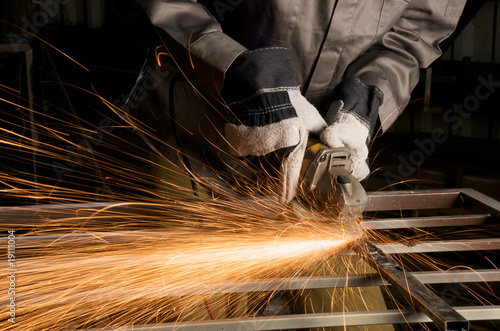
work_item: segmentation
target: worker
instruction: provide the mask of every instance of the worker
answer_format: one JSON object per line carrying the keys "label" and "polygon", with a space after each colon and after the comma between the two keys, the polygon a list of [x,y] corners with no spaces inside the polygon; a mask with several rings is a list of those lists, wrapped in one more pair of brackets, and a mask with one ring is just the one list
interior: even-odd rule
{"label": "worker", "polygon": [[[161,39],[162,48],[154,48],[126,108],[142,120],[160,137],[164,144],[156,147],[160,155],[166,156],[180,167],[190,167],[195,174],[205,178],[211,175],[207,168],[227,171],[234,158],[228,156],[261,156],[277,151],[284,159],[281,173],[283,186],[282,199],[289,202],[294,196],[308,132],[318,135],[325,144],[334,147],[346,146],[351,150],[353,176],[361,180],[369,174],[367,144],[377,133],[386,131],[404,109],[419,78],[419,69],[426,67],[442,54],[438,44],[454,30],[466,0],[397,0],[381,1],[327,0],[323,1],[275,0],[258,1],[234,0],[187,1],[145,0],[143,4]],[[179,149],[189,160],[179,157]],[[136,97],[148,89],[144,96]]]}
{"label": "worker", "polygon": [[159,36],[158,42],[153,46],[125,109],[140,122],[136,125],[151,133],[146,139],[156,153],[192,175],[203,179],[219,190],[227,192],[225,186],[236,173],[245,173],[245,163],[253,165],[252,161],[271,155],[270,159],[279,159],[280,197],[284,203],[295,197],[306,143],[309,135],[316,135],[329,147],[348,147],[351,152],[353,176],[362,181],[369,173],[367,145],[376,134],[385,132],[401,113],[410,99],[410,94],[419,80],[419,70],[428,66],[441,55],[439,44],[453,32],[467,0],[215,0],[203,1],[146,0],[143,4]]}

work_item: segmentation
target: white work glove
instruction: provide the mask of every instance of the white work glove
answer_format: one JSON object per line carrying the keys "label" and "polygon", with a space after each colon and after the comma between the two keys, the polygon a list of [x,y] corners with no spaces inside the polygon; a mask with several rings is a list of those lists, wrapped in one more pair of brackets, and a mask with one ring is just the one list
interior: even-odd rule
{"label": "white work glove", "polygon": [[281,202],[289,202],[295,197],[308,136],[310,132],[317,135],[326,128],[326,123],[319,113],[301,94],[294,73],[290,55],[287,49],[281,48],[268,48],[244,53],[237,63],[235,68],[226,75],[226,83],[231,83],[223,89],[223,95],[228,103],[231,114],[227,115],[228,121],[225,125],[225,136],[230,146],[230,150],[233,155],[244,156],[262,156],[275,152],[280,152],[285,155],[281,165],[280,175],[283,186],[281,197]]}
{"label": "white work glove", "polygon": [[325,118],[328,126],[321,134],[320,138],[323,144],[333,148],[342,147],[346,147],[350,149],[352,165],[351,169],[353,177],[359,180],[365,179],[370,173],[369,167],[367,162],[368,154],[368,149],[367,145],[371,139],[376,123],[378,116],[378,110],[383,101],[383,93],[377,88],[373,86],[368,86],[363,83],[357,78],[348,78],[338,85],[333,94],[333,98],[338,100],[332,103]]}
{"label": "white work glove", "polygon": [[[352,174],[356,179],[361,180],[367,177],[370,171],[367,163],[368,153],[367,142],[369,130],[353,115],[342,111],[330,112],[330,110],[325,119],[330,125],[321,133],[320,138],[323,144],[333,148],[342,147],[346,147],[350,149],[352,165]],[[340,100],[331,104],[333,106],[339,106],[341,110],[344,103]]]}
{"label": "white work glove", "polygon": [[227,123],[225,125],[225,135],[228,142],[230,144],[233,155],[246,156],[261,156],[284,149],[291,149],[283,161],[281,172],[283,188],[282,197],[282,202],[290,202],[295,196],[299,180],[300,172],[309,134],[310,132],[319,135],[322,130],[326,128],[326,123],[314,106],[311,105],[300,93],[298,89],[286,91],[290,103],[285,107],[290,107],[295,110],[296,116],[273,123],[261,126]]}

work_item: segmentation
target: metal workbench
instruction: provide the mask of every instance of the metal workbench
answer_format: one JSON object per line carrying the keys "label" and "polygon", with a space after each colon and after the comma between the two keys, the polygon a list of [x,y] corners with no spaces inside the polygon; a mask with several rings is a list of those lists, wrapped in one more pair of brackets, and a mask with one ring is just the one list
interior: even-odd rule
{"label": "metal workbench", "polygon": [[[431,299],[436,297],[448,304],[454,315],[463,319],[466,323],[453,324],[439,323],[439,317],[432,316],[433,305],[424,309],[418,305],[405,309],[393,308],[383,311],[360,311],[290,315],[189,322],[140,326],[140,330],[270,330],[353,325],[391,324],[417,326],[421,323],[436,323],[442,328],[450,330],[468,329],[468,324],[481,326],[482,330],[498,329],[500,319],[500,304],[498,286],[500,279],[500,271],[494,261],[498,259],[500,252],[500,203],[476,191],[469,189],[448,189],[444,190],[372,192],[368,194],[369,200],[363,223],[367,231],[381,231],[388,234],[395,233],[403,234],[420,229],[427,231],[439,231],[445,239],[420,240],[414,243],[408,242],[372,243],[383,258],[396,257],[392,262],[397,264],[402,272],[410,277],[430,293]],[[363,275],[295,278],[291,280],[278,279],[206,286],[171,289],[166,290],[159,288],[155,295],[159,297],[200,294],[294,290],[341,287],[382,286],[396,293],[403,292],[386,273],[380,271],[380,275]],[[0,226],[5,229],[16,229],[31,228],[44,225],[49,218],[53,227],[57,225],[57,220],[69,217],[90,215],[113,203],[94,203],[90,204],[56,205],[0,208]],[[449,261],[451,256],[467,259],[467,253],[486,258],[491,264],[479,264],[475,269],[457,267],[448,271],[416,271],[406,270],[394,261],[403,261],[405,257],[420,253],[429,254],[435,259],[445,258]],[[17,247],[28,247],[56,242],[62,246],[91,238],[104,238],[109,242],[119,242],[149,238],[148,232],[137,234],[125,231],[73,235],[65,240],[55,241],[59,235],[19,237]],[[489,304],[465,305],[447,297],[446,291],[435,290],[442,286],[467,286],[477,284],[497,291],[489,294]],[[113,217],[122,207],[128,212],[138,207],[124,206],[105,213],[100,213],[100,220]],[[458,229],[465,229],[463,237],[447,238],[446,234]],[[413,290],[411,286],[401,296],[403,302],[410,294],[410,302]],[[349,251],[344,254],[359,254],[359,251]],[[129,330],[136,330],[139,326],[131,326]]]}

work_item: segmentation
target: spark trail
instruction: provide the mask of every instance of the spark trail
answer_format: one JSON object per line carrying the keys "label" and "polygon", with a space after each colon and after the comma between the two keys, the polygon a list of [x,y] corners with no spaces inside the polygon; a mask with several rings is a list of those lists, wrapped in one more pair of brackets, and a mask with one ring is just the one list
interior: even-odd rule
{"label": "spark trail", "polygon": [[[151,161],[147,156],[151,152],[144,146],[120,151],[134,161],[125,162],[97,150],[82,151],[82,146],[68,138],[72,135],[92,141],[98,128],[80,121],[82,126],[53,117],[57,128],[37,123],[38,135],[46,138],[34,145],[30,139],[16,132],[15,118],[3,120],[0,129],[0,143],[6,159],[12,158],[29,166],[35,153],[39,157],[38,166],[51,170],[51,163],[42,163],[45,159],[73,165],[63,182],[39,175],[36,181],[29,172],[9,167],[0,173],[0,192],[5,197],[36,203],[64,204],[111,200],[117,203],[102,209],[85,209],[60,217],[43,215],[43,207],[32,212],[39,217],[36,225],[20,228],[15,224],[25,222],[23,218],[2,224],[2,231],[14,226],[18,232],[16,254],[16,299],[19,304],[16,308],[16,323],[12,324],[2,315],[0,322],[2,329],[25,330],[55,330],[93,327],[100,328],[208,318],[207,301],[215,312],[215,317],[248,316],[263,299],[259,295],[227,294],[208,295],[211,284],[229,284],[226,291],[231,291],[231,283],[266,278],[276,279],[306,275],[344,248],[361,234],[358,228],[350,229],[347,219],[336,219],[298,208],[294,211],[274,199],[260,200],[246,200],[208,196],[194,201],[190,189],[159,177],[142,166],[151,165],[166,173],[166,178],[182,177],[179,171]],[[100,142],[100,148],[116,151],[131,144],[127,138],[109,130]],[[112,193],[96,192],[94,188],[104,184],[113,185]],[[6,268],[0,268],[0,286],[6,287]],[[238,305],[244,302],[238,312],[217,313],[229,307]],[[119,236],[109,240],[110,232],[120,232]],[[191,200],[180,200],[174,196],[191,196]],[[92,237],[77,236],[95,233]],[[121,117],[119,110],[109,105]],[[52,235],[58,238],[47,242]],[[253,188],[245,188],[249,194]],[[127,122],[131,128],[135,123]]]}
{"label": "spark trail", "polygon": [[[210,293],[210,286],[225,283],[226,292],[231,291],[231,284],[257,279],[270,278],[275,279],[300,276],[321,265],[361,235],[358,227],[350,227],[351,223],[318,216],[317,219],[301,219],[292,212],[280,220],[271,220],[253,215],[239,215],[208,201],[198,202],[175,203],[175,208],[179,214],[190,214],[196,221],[177,222],[170,216],[155,222],[164,224],[164,228],[156,232],[148,230],[146,240],[135,240],[113,243],[90,244],[90,240],[73,241],[71,236],[62,236],[50,244],[39,247],[22,243],[22,237],[18,240],[22,248],[17,250],[17,300],[22,303],[17,311],[16,324],[9,326],[6,321],[1,321],[10,330],[74,329],[88,327],[117,327],[126,325],[206,318],[207,310],[202,303],[202,294]],[[217,311],[233,300],[242,300],[241,296],[237,299],[218,294],[207,296]],[[244,297],[249,313],[263,298]],[[0,276],[3,287],[7,276],[3,267]],[[141,231],[123,231],[122,234],[140,234]]]}

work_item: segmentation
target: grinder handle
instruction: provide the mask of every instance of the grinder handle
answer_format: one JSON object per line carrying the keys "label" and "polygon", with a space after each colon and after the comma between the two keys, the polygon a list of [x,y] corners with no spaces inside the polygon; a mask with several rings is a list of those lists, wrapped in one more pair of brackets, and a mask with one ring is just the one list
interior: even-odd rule
{"label": "grinder handle", "polygon": [[351,175],[350,171],[352,163],[350,157],[350,151],[346,148],[330,148],[324,145],[316,138],[309,138],[301,170],[301,187],[303,192],[307,194],[312,192],[318,198],[324,200],[323,204],[330,200],[335,200],[330,202],[332,202],[340,205],[343,211],[357,214],[361,214],[365,209],[367,204],[367,198],[366,193],[360,182]]}

